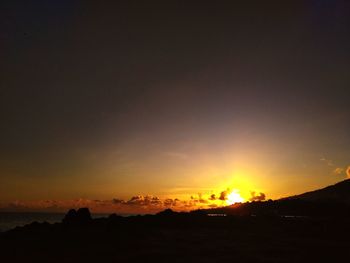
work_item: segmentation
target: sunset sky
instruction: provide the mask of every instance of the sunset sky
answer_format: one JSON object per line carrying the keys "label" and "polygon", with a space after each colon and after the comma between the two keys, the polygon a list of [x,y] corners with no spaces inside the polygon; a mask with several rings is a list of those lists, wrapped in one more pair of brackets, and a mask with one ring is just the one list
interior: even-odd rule
{"label": "sunset sky", "polygon": [[219,1],[107,1],[103,4],[86,1],[8,1],[0,3],[0,115],[0,211],[59,211],[78,206],[88,206],[99,212],[153,212],[168,207],[181,210],[227,204],[227,195],[233,191],[249,202],[255,192],[256,201],[264,194],[266,199],[274,199],[300,193],[333,184],[350,176],[350,4],[347,0],[276,1]]}

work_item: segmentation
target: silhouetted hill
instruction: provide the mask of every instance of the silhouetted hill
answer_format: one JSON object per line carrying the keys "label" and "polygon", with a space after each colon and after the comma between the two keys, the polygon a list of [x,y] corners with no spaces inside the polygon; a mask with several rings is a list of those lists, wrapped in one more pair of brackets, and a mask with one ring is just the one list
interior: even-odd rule
{"label": "silhouetted hill", "polygon": [[343,200],[348,200],[350,181],[346,180],[330,187],[280,200],[258,201],[212,209],[205,209],[188,212],[177,212],[167,209],[155,215],[123,217],[113,214],[105,218],[92,219],[88,208],[71,209],[60,223],[51,224],[34,222],[26,226],[0,233],[1,262],[67,262],[154,262],[268,262],[342,262],[348,254],[350,226],[348,222],[350,218],[350,205]]}
{"label": "silhouetted hill", "polygon": [[[27,262],[75,263],[82,262],[166,262],[170,263],[197,262],[335,262],[340,262],[349,255],[347,249],[350,245],[348,237],[350,226],[347,219],[342,217],[322,218],[313,218],[305,217],[299,218],[259,216],[209,216],[203,211],[184,213],[167,210],[156,215],[121,217],[114,214],[107,218],[89,219],[89,211],[81,208],[80,213],[71,211],[67,214],[63,223],[50,224],[46,223],[35,223],[6,232],[0,234],[1,262]],[[269,206],[275,202],[255,202],[248,205],[260,207]]]}
{"label": "silhouetted hill", "polygon": [[276,200],[250,202],[239,204],[235,204],[230,206],[203,210],[201,211],[209,214],[223,214],[237,216],[291,216],[298,217],[302,216],[313,217],[346,217],[350,218],[350,180],[345,180],[334,185],[326,187],[325,188],[302,194]]}
{"label": "silhouetted hill", "polygon": [[286,199],[298,199],[310,201],[319,201],[324,202],[341,203],[350,204],[350,179],[348,179],[333,185],[320,189],[289,197]]}
{"label": "silhouetted hill", "polygon": [[223,214],[229,216],[247,216],[270,217],[343,217],[350,218],[350,205],[343,203],[334,203],[327,201],[312,201],[300,199],[280,199],[282,200],[252,202],[240,204],[236,204],[232,206],[223,207],[203,210],[202,211],[208,214]]}

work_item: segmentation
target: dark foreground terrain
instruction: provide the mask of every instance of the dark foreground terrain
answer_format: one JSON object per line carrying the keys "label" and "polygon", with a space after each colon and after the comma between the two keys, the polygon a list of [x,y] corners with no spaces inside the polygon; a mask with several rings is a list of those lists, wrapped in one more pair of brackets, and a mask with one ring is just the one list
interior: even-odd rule
{"label": "dark foreground terrain", "polygon": [[350,236],[350,179],[322,189],[275,201],[254,202],[207,210],[200,210],[187,213],[177,213],[170,210],[166,210],[156,215],[125,217],[112,215],[107,218],[92,219],[88,209],[70,210],[61,223],[52,224],[44,223],[35,223],[0,234],[0,262],[36,262],[150,262],[316,262],[349,262]]}
{"label": "dark foreground terrain", "polygon": [[86,208],[79,211],[70,211],[62,223],[52,224],[45,223],[41,224],[35,223],[0,234],[1,262],[348,262],[350,243],[350,226],[348,217],[298,217],[294,218],[277,216],[208,216],[206,211],[200,211],[189,213],[177,213],[167,210],[157,215],[149,216],[139,216],[126,218],[112,215],[108,218],[91,219]]}

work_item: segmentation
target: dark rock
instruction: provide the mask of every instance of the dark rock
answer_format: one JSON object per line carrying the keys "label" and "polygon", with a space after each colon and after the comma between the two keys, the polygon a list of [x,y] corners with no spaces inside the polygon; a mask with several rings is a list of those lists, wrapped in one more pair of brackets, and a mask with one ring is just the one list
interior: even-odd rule
{"label": "dark rock", "polygon": [[65,216],[62,221],[64,223],[69,223],[73,222],[76,218],[77,217],[77,213],[75,209],[70,209]]}
{"label": "dark rock", "polygon": [[91,214],[88,208],[82,208],[78,209],[77,213],[77,217],[80,222],[87,222],[91,220],[92,219]]}
{"label": "dark rock", "polygon": [[92,219],[91,214],[88,208],[79,208],[77,211],[74,209],[69,210],[62,221],[63,223],[74,224],[78,224],[90,222]]}

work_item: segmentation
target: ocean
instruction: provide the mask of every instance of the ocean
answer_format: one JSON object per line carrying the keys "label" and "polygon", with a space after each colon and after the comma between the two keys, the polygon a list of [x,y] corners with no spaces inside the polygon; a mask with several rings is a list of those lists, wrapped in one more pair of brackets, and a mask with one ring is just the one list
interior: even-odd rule
{"label": "ocean", "polygon": [[[45,222],[52,223],[61,222],[65,214],[63,213],[33,213],[5,212],[0,212],[0,232],[6,231],[14,228],[18,226],[25,226],[23,225],[29,224],[35,221],[38,222]],[[94,218],[105,217],[109,216],[106,214],[92,214],[93,219]]]}

